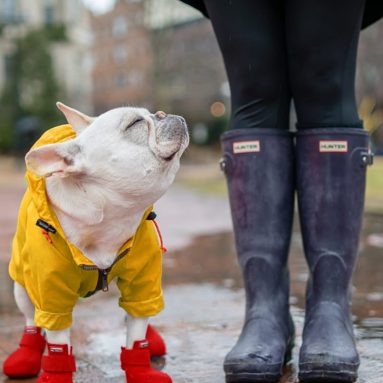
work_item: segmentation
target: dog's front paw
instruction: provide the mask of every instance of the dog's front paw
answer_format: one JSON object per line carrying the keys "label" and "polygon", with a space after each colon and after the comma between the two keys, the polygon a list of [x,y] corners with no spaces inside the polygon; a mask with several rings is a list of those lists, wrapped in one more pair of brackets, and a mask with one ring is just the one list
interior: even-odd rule
{"label": "dog's front paw", "polygon": [[43,371],[38,380],[37,383],[73,383],[73,374],[76,370],[75,359],[70,348],[66,345],[59,344],[57,345],[48,343],[48,355],[43,357],[42,363],[42,367]]}
{"label": "dog's front paw", "polygon": [[150,365],[150,353],[147,340],[142,340],[134,343],[133,349],[122,348],[121,355],[121,368],[125,371],[127,382],[132,383],[172,383],[170,376],[165,373],[153,369]]}
{"label": "dog's front paw", "polygon": [[46,343],[45,339],[41,334],[41,328],[33,326],[28,326],[24,328],[24,333],[20,342],[19,348],[15,351],[4,361],[3,368],[3,373],[10,378],[21,379],[33,377],[37,376],[41,368],[42,355],[44,351]]}

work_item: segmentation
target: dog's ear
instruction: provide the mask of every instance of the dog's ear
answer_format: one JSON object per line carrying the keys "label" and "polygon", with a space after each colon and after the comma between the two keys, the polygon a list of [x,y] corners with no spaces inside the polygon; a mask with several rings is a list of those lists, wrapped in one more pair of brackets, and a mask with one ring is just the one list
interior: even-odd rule
{"label": "dog's ear", "polygon": [[55,144],[50,144],[33,149],[26,154],[25,160],[27,169],[37,175],[43,177],[48,177],[52,175],[56,175],[62,177],[66,177],[70,175],[75,175],[80,173],[82,169],[80,157],[81,157],[81,150],[78,144],[73,141],[71,141]]}
{"label": "dog's ear", "polygon": [[56,105],[59,110],[63,113],[67,121],[77,133],[78,134],[79,134],[96,119],[94,118],[86,115],[77,110],[67,106],[61,102],[57,102]]}

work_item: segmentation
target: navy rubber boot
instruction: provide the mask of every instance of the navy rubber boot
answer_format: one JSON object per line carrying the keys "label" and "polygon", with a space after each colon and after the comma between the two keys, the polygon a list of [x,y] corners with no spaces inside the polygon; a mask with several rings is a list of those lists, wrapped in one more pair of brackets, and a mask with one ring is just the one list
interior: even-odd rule
{"label": "navy rubber boot", "polygon": [[246,314],[242,332],[236,344],[226,357],[224,363],[226,382],[276,382],[281,377],[283,365],[289,361],[294,340],[294,327],[289,311],[289,277],[287,262],[292,226],[294,198],[294,149],[292,136],[289,132],[276,129],[254,129],[229,130],[222,136],[223,154],[221,166],[226,175],[238,258],[242,270],[246,294]]}
{"label": "navy rubber boot", "polygon": [[310,274],[306,294],[306,314],[299,363],[299,378],[301,382],[354,382],[357,378],[359,359],[355,343],[351,314],[351,279],[357,256],[364,201],[366,166],[373,161],[368,144],[368,135],[364,130],[353,128],[319,128],[300,131],[297,135],[296,151],[297,161],[297,187],[300,218],[305,254],[309,266]]}

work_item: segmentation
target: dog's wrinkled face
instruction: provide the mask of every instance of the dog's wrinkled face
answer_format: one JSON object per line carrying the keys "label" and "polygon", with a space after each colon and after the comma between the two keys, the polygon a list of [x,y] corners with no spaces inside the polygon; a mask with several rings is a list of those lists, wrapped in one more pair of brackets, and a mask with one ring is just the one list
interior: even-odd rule
{"label": "dog's wrinkled face", "polygon": [[128,197],[141,197],[153,202],[166,191],[172,182],[179,167],[180,158],[189,143],[189,138],[185,121],[182,117],[158,112],[154,114],[143,108],[124,107],[111,110],[96,118],[89,117],[58,102],[58,107],[65,115],[68,121],[77,132],[77,138],[63,143],[47,145],[30,151],[26,157],[27,168],[39,176],[77,177],[80,181],[89,184],[99,185],[106,190]]}
{"label": "dog's wrinkled face", "polygon": [[83,153],[83,166],[85,166],[88,177],[92,177],[94,182],[101,182],[130,195],[134,194],[141,195],[152,190],[166,189],[173,180],[179,166],[179,160],[188,143],[188,137],[186,124],[183,118],[162,113],[152,114],[145,109],[121,108],[107,112],[95,120],[78,138],[78,144]]}

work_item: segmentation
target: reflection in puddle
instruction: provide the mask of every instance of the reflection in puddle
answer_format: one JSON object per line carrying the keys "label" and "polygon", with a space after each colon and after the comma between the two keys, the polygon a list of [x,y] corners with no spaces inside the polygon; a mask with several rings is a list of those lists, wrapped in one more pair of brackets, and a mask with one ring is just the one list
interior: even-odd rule
{"label": "reflection in puddle", "polygon": [[382,340],[383,338],[383,318],[379,318],[371,317],[370,318],[366,318],[360,321],[359,324],[358,329],[359,327],[359,333],[361,338],[370,339],[378,339]]}
{"label": "reflection in puddle", "polygon": [[372,234],[367,237],[367,243],[371,246],[380,247],[378,248],[383,248],[383,234]]}
{"label": "reflection in puddle", "polygon": [[[234,289],[242,287],[242,279],[236,259],[232,233],[221,233],[219,234],[198,237],[193,244],[184,249],[165,256],[166,256],[164,277],[167,284],[214,282],[225,287]],[[358,337],[369,339],[383,337],[383,251],[376,238],[383,232],[383,216],[370,214],[365,216],[364,229],[360,244],[360,255],[353,281],[353,313],[355,317],[355,322],[359,328]],[[295,223],[291,244],[291,249],[289,262],[291,274],[291,304],[304,308],[304,298],[308,272],[303,253],[299,226]]]}

